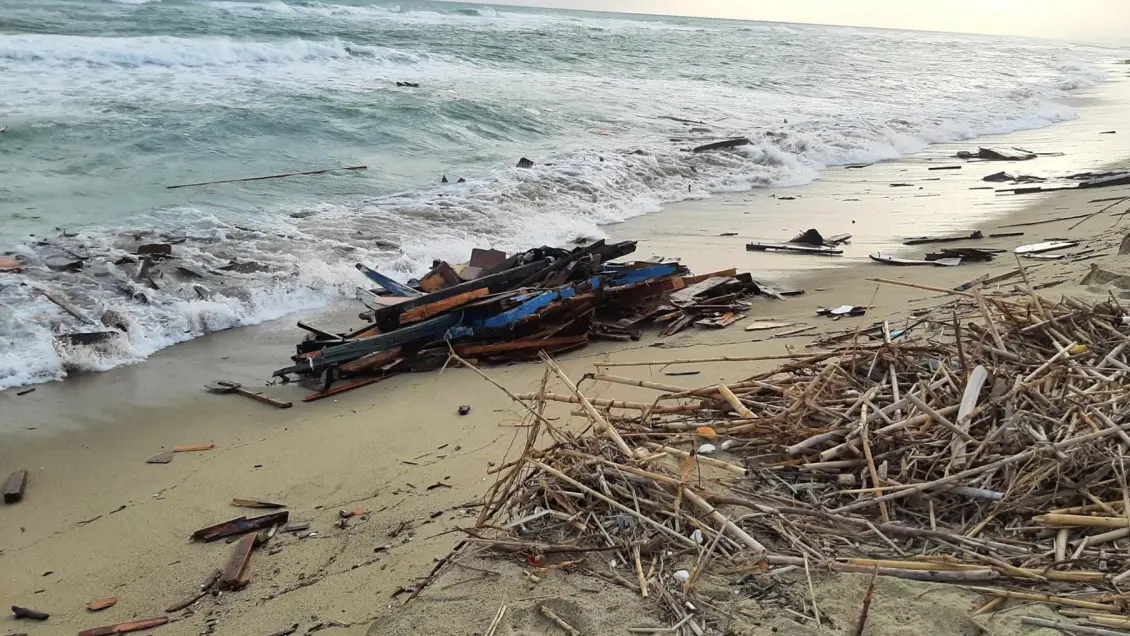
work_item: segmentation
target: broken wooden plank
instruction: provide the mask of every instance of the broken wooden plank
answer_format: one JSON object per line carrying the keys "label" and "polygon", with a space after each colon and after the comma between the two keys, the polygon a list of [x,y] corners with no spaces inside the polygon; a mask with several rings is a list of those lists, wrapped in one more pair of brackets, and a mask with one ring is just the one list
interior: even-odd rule
{"label": "broken wooden plank", "polygon": [[252,553],[256,545],[257,539],[256,534],[247,534],[237,543],[219,581],[220,590],[237,590],[247,586],[246,572],[249,565]]}
{"label": "broken wooden plank", "polygon": [[104,343],[114,339],[120,335],[120,332],[114,331],[99,331],[95,332],[81,332],[65,334],[61,334],[55,337],[61,342],[65,342],[73,346],[86,346]]}
{"label": "broken wooden plank", "polygon": [[691,152],[698,153],[709,151],[728,149],[748,145],[752,142],[746,138],[736,138],[703,145],[693,148]]}
{"label": "broken wooden plank", "polygon": [[220,380],[204,386],[209,392],[222,394],[227,393],[233,393],[247,397],[264,404],[277,408],[283,409],[292,407],[292,403],[288,401],[281,401],[244,388],[239,383]]}
{"label": "broken wooden plank", "polygon": [[759,321],[748,325],[745,327],[745,331],[756,331],[777,329],[789,327],[793,326],[796,323],[764,321]]}
{"label": "broken wooden plank", "polygon": [[415,298],[424,297],[423,293],[396,281],[373,269],[361,263],[357,263],[355,267],[368,278],[396,296],[408,298]]}
{"label": "broken wooden plank", "polygon": [[365,355],[355,360],[342,364],[339,368],[340,374],[351,375],[365,373],[369,372],[389,364],[401,358],[403,354],[403,347],[396,347],[387,350]]}
{"label": "broken wooden plank", "polygon": [[348,172],[352,171],[367,170],[367,165],[359,165],[336,168],[331,168],[308,171],[277,174],[261,176],[183,184],[166,186],[167,189],[177,189],[181,188],[220,184],[250,182],[299,176],[303,176],[320,175],[338,171],[343,171]]}
{"label": "broken wooden plank", "polygon": [[404,311],[400,316],[400,323],[404,325],[420,321],[444,313],[473,301],[487,296],[490,292],[485,288],[479,288],[451,297],[440,300],[436,302],[417,307]]}
{"label": "broken wooden plank", "polygon": [[373,384],[392,376],[382,376],[384,377],[367,378],[358,380],[354,382],[339,385],[326,390],[311,394],[302,398],[302,402],[311,402]]}
{"label": "broken wooden plank", "polygon": [[164,616],[153,618],[116,624],[79,631],[78,636],[110,636],[155,628],[169,623],[169,617]]}
{"label": "broken wooden plank", "polygon": [[979,231],[974,231],[968,235],[951,236],[943,237],[921,237],[909,238],[903,241],[903,244],[909,246],[925,244],[954,242],[966,240],[978,240],[984,238],[983,232]]}
{"label": "broken wooden plank", "polygon": [[286,523],[289,517],[289,511],[283,510],[278,512],[252,518],[240,517],[198,530],[191,535],[191,539],[211,542],[224,538],[261,530],[272,526]]}
{"label": "broken wooden plank", "polygon": [[832,256],[842,255],[844,250],[832,247],[826,247],[809,246],[797,244],[787,244],[759,243],[753,242],[746,245],[747,251],[776,251],[793,253]]}
{"label": "broken wooden plank", "polygon": [[550,350],[558,348],[583,344],[587,342],[587,336],[583,335],[574,336],[505,342],[485,345],[464,345],[455,347],[456,353],[462,357],[483,357],[498,354],[536,351],[541,350]]}
{"label": "broken wooden plank", "polygon": [[22,500],[26,488],[28,477],[28,471],[25,469],[15,470],[7,479],[2,489],[4,503],[9,504],[17,503]]}
{"label": "broken wooden plank", "polygon": [[215,444],[204,444],[200,445],[189,445],[177,446],[173,448],[173,453],[194,452],[198,452],[211,450],[215,448]]}
{"label": "broken wooden plank", "polygon": [[79,320],[88,324],[97,324],[94,320],[86,316],[78,309],[62,298],[44,289],[40,288],[36,289],[46,298],[72,316]]}
{"label": "broken wooden plank", "polygon": [[233,498],[230,505],[241,507],[263,509],[277,509],[286,508],[285,504],[274,503],[260,500],[237,498]]}

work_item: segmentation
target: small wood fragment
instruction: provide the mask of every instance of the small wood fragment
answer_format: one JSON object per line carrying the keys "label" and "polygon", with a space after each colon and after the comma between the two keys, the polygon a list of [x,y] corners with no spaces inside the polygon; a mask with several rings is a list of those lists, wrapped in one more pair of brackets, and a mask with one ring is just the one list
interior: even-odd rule
{"label": "small wood fragment", "polygon": [[544,605],[541,605],[539,609],[541,613],[552,621],[571,636],[580,636],[580,632],[570,625],[554,612]]}
{"label": "small wood fragment", "polygon": [[50,616],[48,613],[24,607],[14,605],[10,607],[15,619],[26,619],[40,621],[46,621]]}
{"label": "small wood fragment", "polygon": [[99,599],[89,602],[86,606],[87,611],[95,612],[104,610],[117,604],[118,600],[116,597],[109,597],[107,598]]}
{"label": "small wood fragment", "polygon": [[160,453],[148,459],[146,463],[153,464],[167,464],[174,460],[175,454],[174,450],[169,450]]}
{"label": "small wood fragment", "polygon": [[18,503],[23,499],[28,479],[28,472],[25,468],[13,472],[5,481],[2,490],[4,503],[9,504]]}
{"label": "small wood fragment", "polygon": [[274,503],[260,500],[237,498],[233,498],[231,502],[232,506],[249,508],[264,509],[277,509],[286,508],[285,504]]}
{"label": "small wood fragment", "polygon": [[177,446],[173,448],[173,453],[194,452],[207,451],[215,448],[215,444],[203,444],[201,445],[191,445]]}

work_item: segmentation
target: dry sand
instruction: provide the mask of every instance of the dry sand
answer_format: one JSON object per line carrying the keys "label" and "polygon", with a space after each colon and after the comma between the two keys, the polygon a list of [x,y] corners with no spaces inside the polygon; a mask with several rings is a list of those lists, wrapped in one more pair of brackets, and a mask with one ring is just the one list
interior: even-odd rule
{"label": "dry sand", "polygon": [[[228,505],[233,496],[287,503],[293,521],[308,521],[315,536],[280,535],[253,557],[248,588],[201,601],[158,632],[170,635],[210,633],[266,636],[297,623],[299,635],[320,624],[338,634],[483,634],[502,603],[511,607],[496,634],[564,634],[539,612],[544,604],[586,635],[625,633],[625,627],[663,624],[648,602],[620,587],[574,573],[549,572],[534,586],[521,573],[523,563],[478,559],[447,569],[407,607],[397,589],[416,585],[461,537],[452,528],[472,525],[477,501],[514,440],[522,438],[521,413],[506,396],[467,369],[403,376],[331,399],[280,412],[235,396],[209,396],[196,388],[219,376],[251,383],[284,360],[296,336],[288,323],[224,333],[163,352],[142,365],[39,388],[30,395],[0,394],[7,430],[0,439],[0,473],[24,467],[32,471],[25,502],[0,508],[0,600],[52,613],[44,624],[0,618],[0,633],[73,634],[85,628],[160,615],[226,562],[231,545],[190,543],[191,531],[250,511]],[[757,355],[801,351],[816,335],[889,321],[896,330],[913,311],[939,302],[945,295],[868,281],[878,276],[944,288],[1017,266],[1012,256],[956,268],[896,268],[856,261],[852,266],[804,271],[813,259],[746,254],[741,237],[715,240],[732,221],[733,197],[686,205],[612,229],[613,235],[642,235],[640,255],[678,253],[696,272],[722,265],[775,272],[809,291],[785,302],[758,298],[750,317],[816,326],[797,338],[774,339],[769,332],[745,332],[741,322],[726,330],[689,332],[662,341],[653,333],[631,346],[599,344],[566,357],[561,366],[577,380],[596,362]],[[947,634],[1016,633],[1020,628],[1007,611],[990,618],[967,616],[980,598],[956,588],[882,580],[877,591],[868,634]],[[1024,237],[976,242],[976,246],[1008,248],[1049,237],[1079,237],[1098,259],[1030,265],[1035,284],[1060,283],[1044,295],[1106,293],[1077,286],[1091,264],[1130,273],[1130,261],[1115,255],[1125,230],[1109,211],[1071,229],[1076,220],[1023,227]],[[751,599],[760,592],[729,577],[709,577],[708,589],[735,610],[734,633],[817,633],[782,607],[810,603],[804,580],[785,575],[763,604]],[[851,632],[867,578],[814,572],[815,595],[829,633]],[[1106,205],[1090,199],[1130,195],[1130,187],[1052,195],[980,225],[987,229],[1096,211]],[[700,376],[667,378],[659,367],[623,367],[618,374],[695,386],[744,377],[770,363],[682,364]],[[846,218],[850,196],[832,194],[843,181],[833,178],[799,192],[800,202],[835,218]],[[485,369],[492,378],[516,393],[537,389],[543,369],[533,364]],[[902,179],[935,177],[924,166],[888,164],[845,176],[862,192],[872,170],[872,186],[887,179],[886,170],[907,170]],[[815,316],[815,308],[845,303],[872,306],[866,317],[833,321]],[[146,465],[146,458],[178,444],[215,444],[215,450],[180,454],[168,465]],[[1012,167],[986,164],[948,176],[950,194],[965,190],[984,173]],[[586,394],[631,399],[636,394],[627,387],[585,383]],[[930,214],[947,216],[957,196],[928,197]],[[119,604],[95,615],[83,609],[88,600],[117,596]],[[269,394],[298,401],[304,391],[293,386],[267,388]],[[370,510],[339,528],[338,510]],[[923,234],[941,227],[919,214]],[[798,213],[786,229],[808,224]],[[469,416],[456,414],[461,404],[473,406]],[[828,233],[852,230],[820,225]]]}

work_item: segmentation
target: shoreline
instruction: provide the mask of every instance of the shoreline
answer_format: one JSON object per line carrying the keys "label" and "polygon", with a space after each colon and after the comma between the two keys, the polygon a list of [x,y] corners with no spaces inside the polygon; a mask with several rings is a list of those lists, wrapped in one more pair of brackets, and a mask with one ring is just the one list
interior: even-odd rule
{"label": "shoreline", "polygon": [[[8,433],[0,451],[0,470],[31,470],[25,501],[0,508],[0,558],[12,602],[54,614],[36,633],[65,634],[89,627],[151,616],[188,594],[229,556],[230,547],[189,543],[188,535],[197,528],[250,512],[230,505],[231,498],[254,498],[287,503],[294,521],[309,522],[316,536],[281,535],[251,562],[252,584],[245,590],[202,601],[192,614],[160,629],[162,634],[199,634],[214,619],[220,633],[268,634],[299,622],[304,630],[317,622],[340,621],[334,633],[363,635],[372,621],[430,620],[435,633],[466,633],[484,627],[507,586],[437,587],[402,612],[393,592],[418,582],[457,540],[450,528],[472,524],[475,502],[492,478],[488,471],[523,434],[521,411],[472,372],[461,369],[406,375],[320,402],[279,412],[235,396],[204,395],[197,387],[219,375],[254,382],[254,365],[274,364],[294,342],[294,328],[279,323],[256,330],[233,330],[162,352],[147,363],[48,387],[8,402],[6,411],[26,429]],[[596,362],[797,353],[819,335],[870,326],[879,319],[898,325],[916,309],[940,301],[936,293],[903,287],[877,286],[869,278],[882,277],[947,289],[983,274],[1016,268],[1010,253],[991,263],[948,268],[895,268],[849,261],[848,267],[803,271],[809,257],[793,256],[795,277],[811,285],[806,295],[784,301],[757,300],[750,319],[778,319],[816,327],[798,337],[783,339],[745,331],[742,321],[726,330],[686,332],[664,340],[649,332],[638,344],[599,343],[558,360],[575,380]],[[1105,205],[1089,199],[1130,195],[1130,187],[1057,193],[987,224],[1012,224],[1095,211]],[[1064,280],[1046,294],[1088,293],[1076,284],[1092,262],[1117,270],[1117,257],[1085,261],[1026,264],[1035,285]],[[539,364],[484,368],[488,375],[515,393],[536,389],[543,371]],[[1117,208],[1071,231],[1088,240],[1085,247],[1116,251],[1123,232],[1109,223]],[[700,372],[695,385],[746,377],[772,363],[714,363],[689,367]],[[976,243],[976,247],[1010,247],[1055,235],[1068,235],[1071,221],[1035,226],[1023,237]],[[866,317],[833,321],[812,315],[815,308],[843,303],[872,305]],[[147,457],[183,444],[215,444],[215,450],[178,454],[170,465],[147,465]],[[566,577],[527,593],[584,594],[586,577]],[[619,386],[585,383],[588,396],[635,400],[637,393]],[[121,598],[118,605],[95,616],[81,609],[87,601],[112,595]],[[472,605],[468,615],[440,624],[451,597]],[[627,367],[620,374],[667,382],[659,368]],[[746,255],[740,241],[727,254],[704,245],[699,251],[712,260]],[[338,509],[370,511],[340,529]],[[670,246],[661,239],[645,237],[638,256]],[[302,396],[300,388],[270,387],[268,393],[291,400]],[[682,215],[704,226],[696,209],[667,215],[673,226]],[[254,361],[229,359],[245,351],[257,351]],[[748,270],[754,261],[732,259],[729,264]],[[463,403],[473,407],[467,417],[456,414]],[[3,632],[21,631],[8,617]],[[396,631],[377,626],[375,635]]]}
{"label": "shoreline", "polygon": [[[859,217],[860,226],[843,229],[857,235],[855,246],[876,245],[887,249],[910,223],[888,227],[889,211],[909,201],[914,204],[918,221],[930,219],[929,196],[956,196],[956,191],[928,187],[918,194],[900,191],[897,198],[889,198],[877,187],[887,188],[887,183],[874,182],[876,189],[864,191],[847,189],[845,184],[859,185],[885,174],[892,182],[902,177],[901,171],[922,163],[947,159],[954,149],[965,149],[981,144],[1026,144],[1041,152],[1058,140],[1071,138],[1069,161],[1061,163],[1045,157],[1024,167],[1057,172],[1069,169],[1100,165],[1104,161],[1095,155],[1093,134],[1086,127],[1105,128],[1108,121],[1117,122],[1118,105],[1130,102],[1130,82],[1112,75],[1111,80],[1072,94],[1062,101],[1079,111],[1079,117],[1042,128],[1023,130],[998,136],[984,136],[965,142],[935,144],[921,151],[893,161],[878,163],[846,176],[843,167],[830,167],[822,171],[815,182],[803,186],[761,188],[739,193],[717,193],[706,199],[663,204],[660,212],[642,214],[625,221],[600,227],[607,234],[622,235],[620,228],[641,228],[671,226],[672,211],[754,203],[756,225],[766,229],[753,232],[750,238],[771,239],[788,238],[776,233],[776,219],[764,215],[774,211],[789,215],[794,223],[823,224],[826,220],[820,210],[807,208],[803,198],[826,196],[837,191],[861,200],[852,213]],[[181,348],[185,343],[163,344],[185,337],[179,330],[203,333],[189,340],[212,337],[216,326],[250,321],[256,323],[231,329],[258,329],[268,323],[281,321],[287,323],[304,314],[332,313],[350,304],[350,300],[334,302],[323,309],[289,314],[282,318],[260,322],[258,317],[248,318],[248,312],[262,314],[282,311],[280,307],[308,306],[321,303],[306,287],[335,287],[342,290],[349,288],[353,282],[345,283],[339,268],[332,271],[299,272],[299,277],[286,283],[292,291],[287,298],[272,298],[264,306],[248,301],[226,301],[216,306],[196,305],[196,299],[163,307],[162,312],[169,313],[141,330],[146,335],[124,347],[132,352],[114,351],[109,357],[83,350],[68,355],[66,359],[87,366],[105,366],[161,346],[157,351]],[[794,268],[789,260],[771,259],[756,266],[772,275],[774,267]],[[43,299],[28,297],[17,302],[42,304],[43,311],[59,311]],[[766,198],[796,196],[797,200],[782,208],[782,200],[765,206]],[[15,369],[20,359],[13,354],[0,359],[0,363]],[[204,281],[205,286],[223,290],[225,283],[221,279]],[[256,243],[265,238],[244,232],[243,240]],[[985,205],[983,199],[963,198],[971,207]],[[39,371],[58,368],[55,362],[49,361],[39,365]],[[1002,214],[1010,207],[1005,205],[993,213]],[[39,386],[43,383],[24,383],[20,387]],[[19,342],[26,347],[28,333]],[[640,236],[627,231],[627,239]],[[194,305],[191,312],[180,304]],[[870,233],[870,242],[864,242],[865,233]],[[73,376],[91,372],[81,371],[69,374]],[[235,288],[233,298],[242,297]],[[704,271],[712,268],[694,265]],[[1130,142],[1123,147],[1130,152]],[[1123,139],[1115,135],[1111,141]],[[57,281],[64,284],[65,276]]]}

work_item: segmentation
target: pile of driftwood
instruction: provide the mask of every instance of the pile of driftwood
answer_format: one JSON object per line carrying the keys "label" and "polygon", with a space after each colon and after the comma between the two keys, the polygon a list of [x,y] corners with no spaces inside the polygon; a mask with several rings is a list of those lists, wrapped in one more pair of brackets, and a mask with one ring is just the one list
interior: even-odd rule
{"label": "pile of driftwood", "polygon": [[[1027,286],[1027,296],[987,298],[978,287],[923,315],[893,336],[887,325],[816,343],[822,350],[795,356],[781,366],[726,385],[680,386],[597,373],[584,380],[655,390],[654,399],[634,402],[590,398],[546,355],[547,375],[539,392],[514,396],[528,413],[528,438],[519,458],[500,467],[477,524],[462,547],[484,546],[542,568],[579,567],[661,601],[678,634],[724,631],[729,610],[694,590],[709,578],[722,576],[755,596],[778,570],[851,572],[964,585],[986,597],[981,613],[1003,608],[1010,600],[1040,602],[1097,626],[1130,626],[1123,586],[1130,575],[1130,490],[1125,460],[1130,450],[1130,358],[1126,311],[1113,301],[1097,305],[1041,299]],[[573,403],[587,421],[586,429],[568,428],[545,412],[552,402]],[[608,364],[603,367],[679,364],[768,359],[763,357]],[[818,610],[796,607],[809,620],[819,621]],[[552,377],[567,390],[554,393]]]}
{"label": "pile of driftwood", "polygon": [[677,333],[693,324],[706,328],[725,328],[744,317],[751,306],[745,299],[762,294],[778,298],[795,292],[773,290],[732,269],[695,276],[677,262],[640,261],[621,263],[609,262],[635,252],[636,242],[607,243],[600,241],[572,250],[542,247],[508,257],[500,252],[476,250],[468,264],[457,269],[442,261],[422,279],[403,284],[361,264],[356,267],[382,288],[370,293],[365,325],[348,333],[333,333],[298,322],[309,334],[299,345],[290,365],[273,374],[284,379],[317,379],[320,389],[306,400],[328,396],[404,372],[434,370],[446,364],[450,352],[483,362],[505,362],[536,358],[539,352],[558,353],[582,347],[594,339],[639,340],[644,324],[663,324],[665,336]]}

